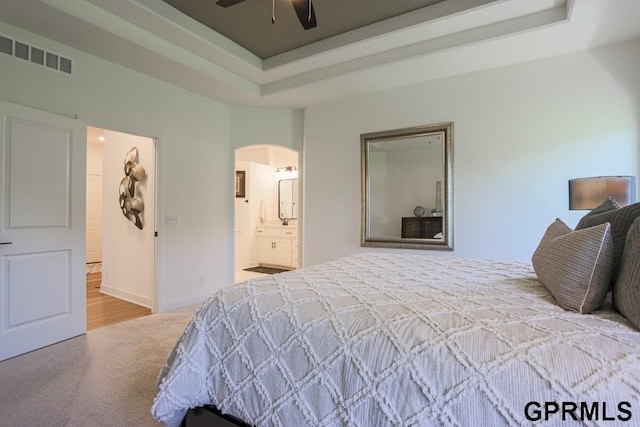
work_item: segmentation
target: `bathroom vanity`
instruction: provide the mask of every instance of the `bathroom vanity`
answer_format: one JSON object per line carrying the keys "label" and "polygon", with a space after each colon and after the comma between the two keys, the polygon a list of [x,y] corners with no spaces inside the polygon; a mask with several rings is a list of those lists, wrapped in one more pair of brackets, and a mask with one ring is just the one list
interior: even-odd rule
{"label": "bathroom vanity", "polygon": [[258,261],[260,265],[293,269],[297,268],[298,260],[298,242],[297,225],[270,224],[257,227],[256,231],[258,236]]}

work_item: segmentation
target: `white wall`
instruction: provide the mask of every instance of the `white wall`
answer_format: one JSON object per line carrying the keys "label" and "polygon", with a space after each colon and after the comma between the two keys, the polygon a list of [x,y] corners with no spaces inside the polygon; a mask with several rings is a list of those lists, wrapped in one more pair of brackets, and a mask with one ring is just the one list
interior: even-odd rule
{"label": "white wall", "polygon": [[601,175],[639,175],[640,85],[636,70],[640,69],[640,40],[568,55],[459,76],[308,107],[304,118],[305,160],[305,223],[314,225],[305,228],[305,266],[367,250],[381,250],[360,247],[360,134],[450,121],[454,121],[454,252],[413,251],[418,254],[528,261],[546,227],[558,216],[574,226],[584,211],[568,211],[568,180],[575,177]]}
{"label": "white wall", "polygon": [[[156,189],[155,150],[154,141],[149,138],[105,130],[103,178],[103,247],[101,292],[150,308],[153,306],[155,271],[155,197]],[[119,185],[124,176],[124,161],[126,154],[135,146],[138,150],[138,162],[145,170],[147,177],[136,183],[137,193],[144,205],[142,216],[143,229],[139,229],[123,215],[119,201]]]}
{"label": "white wall", "polygon": [[88,142],[87,147],[87,175],[94,175],[102,177],[103,173],[103,143],[99,141],[95,142]]}
{"label": "white wall", "polygon": [[[74,74],[69,76],[0,54],[1,85],[0,99],[70,117],[77,115],[79,119],[93,126],[157,138],[159,162],[158,169],[158,217],[163,220],[158,222],[157,257],[158,309],[164,311],[201,301],[215,290],[233,281],[231,234],[233,230],[233,164],[230,149],[230,107],[223,104],[48,40],[3,23],[3,33],[15,39],[57,52],[74,60]],[[164,219],[167,214],[179,216],[179,224],[167,225]]]}
{"label": "white wall", "polygon": [[303,124],[303,111],[286,109],[233,106],[231,110],[231,144],[234,149],[255,145],[277,145],[289,148],[300,152],[302,148]]}

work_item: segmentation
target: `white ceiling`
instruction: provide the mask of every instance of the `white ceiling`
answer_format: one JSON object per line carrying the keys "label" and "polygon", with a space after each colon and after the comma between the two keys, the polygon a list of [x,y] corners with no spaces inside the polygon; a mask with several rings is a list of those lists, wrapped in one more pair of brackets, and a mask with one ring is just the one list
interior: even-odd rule
{"label": "white ceiling", "polygon": [[[368,92],[582,50],[611,43],[640,38],[640,0],[446,0],[324,39],[263,59],[226,37],[159,0],[0,0],[0,20],[231,105],[256,105],[295,108]],[[314,0],[319,27],[332,19],[321,7],[322,0]],[[287,18],[278,16],[275,26]],[[270,2],[266,0],[246,0],[250,2]],[[237,25],[243,25],[239,13]]]}

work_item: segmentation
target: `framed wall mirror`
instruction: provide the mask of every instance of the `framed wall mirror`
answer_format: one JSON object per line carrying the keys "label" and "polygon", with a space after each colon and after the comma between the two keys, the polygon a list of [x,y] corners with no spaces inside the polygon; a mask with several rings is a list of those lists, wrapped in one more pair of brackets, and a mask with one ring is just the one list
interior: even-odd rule
{"label": "framed wall mirror", "polygon": [[361,134],[362,210],[361,245],[371,247],[401,248],[439,250],[453,250],[453,122],[371,133]]}
{"label": "framed wall mirror", "polygon": [[298,179],[284,179],[278,181],[278,215],[281,220],[297,219],[298,201]]}

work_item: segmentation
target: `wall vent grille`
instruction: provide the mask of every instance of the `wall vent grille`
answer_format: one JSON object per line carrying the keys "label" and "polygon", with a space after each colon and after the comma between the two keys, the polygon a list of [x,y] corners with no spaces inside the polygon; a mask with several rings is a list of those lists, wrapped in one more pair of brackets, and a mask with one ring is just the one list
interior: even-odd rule
{"label": "wall vent grille", "polygon": [[0,37],[0,52],[10,55],[13,55],[13,42],[11,39],[1,36]]}
{"label": "wall vent grille", "polygon": [[44,50],[1,35],[0,36],[0,53],[6,54],[18,59],[22,60],[70,75],[73,71],[71,59],[61,56],[55,53]]}

